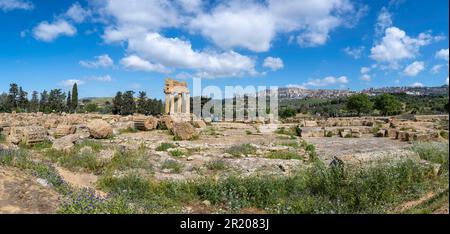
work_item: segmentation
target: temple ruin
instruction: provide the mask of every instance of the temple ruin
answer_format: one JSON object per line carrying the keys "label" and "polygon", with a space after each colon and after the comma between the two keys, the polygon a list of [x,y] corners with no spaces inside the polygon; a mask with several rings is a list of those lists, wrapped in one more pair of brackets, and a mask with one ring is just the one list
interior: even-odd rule
{"label": "temple ruin", "polygon": [[174,117],[185,119],[189,121],[190,119],[190,91],[188,87],[186,82],[177,81],[169,78],[165,80],[165,86],[164,90],[165,96],[165,114],[170,115]]}

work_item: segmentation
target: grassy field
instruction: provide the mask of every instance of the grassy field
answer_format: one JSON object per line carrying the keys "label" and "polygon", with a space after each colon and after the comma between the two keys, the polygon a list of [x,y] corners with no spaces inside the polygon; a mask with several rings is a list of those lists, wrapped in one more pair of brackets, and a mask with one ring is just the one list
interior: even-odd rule
{"label": "grassy field", "polygon": [[[438,143],[422,143],[413,145],[411,149],[418,153],[422,159],[440,164],[442,169],[440,175],[434,175],[432,167],[410,160],[387,164],[379,164],[362,171],[348,172],[341,165],[326,166],[317,159],[313,160],[310,168],[299,169],[291,177],[271,176],[246,177],[232,176],[218,180],[214,178],[184,181],[157,181],[150,175],[145,176],[132,172],[117,176],[112,172],[122,169],[141,168],[151,171],[152,165],[147,164],[145,152],[138,150],[134,152],[118,151],[109,163],[98,168],[91,166],[98,164],[85,163],[91,160],[67,159],[65,155],[47,157],[48,161],[37,162],[29,159],[29,149],[21,149],[17,151],[0,151],[0,164],[17,167],[28,171],[41,178],[47,179],[64,198],[57,212],[64,213],[177,213],[182,212],[185,206],[209,201],[210,205],[204,209],[211,213],[239,213],[246,209],[256,209],[265,213],[326,214],[359,213],[431,213],[448,203],[448,144]],[[98,198],[93,190],[72,188],[64,182],[53,167],[52,162],[72,168],[84,168],[97,172],[100,176],[96,188],[108,193],[108,198]],[[398,207],[408,201],[419,199],[431,191],[435,196],[409,209],[398,211]],[[233,155],[251,154],[255,150],[249,145],[243,145],[227,150]],[[208,166],[209,171],[224,170],[227,166],[224,161],[213,161]],[[163,163],[162,167],[175,172],[182,166],[170,159]],[[89,141],[82,144],[92,144],[97,151],[102,147]],[[172,145],[165,144],[160,146],[160,150],[170,149]],[[80,146],[71,153],[72,157],[80,152]],[[302,146],[315,153],[312,146],[306,144]]]}

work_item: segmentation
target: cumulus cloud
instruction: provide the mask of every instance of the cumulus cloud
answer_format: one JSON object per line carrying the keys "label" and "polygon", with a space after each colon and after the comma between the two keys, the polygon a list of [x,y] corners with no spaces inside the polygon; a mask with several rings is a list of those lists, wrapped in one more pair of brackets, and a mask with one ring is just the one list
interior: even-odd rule
{"label": "cumulus cloud", "polygon": [[365,74],[371,71],[371,68],[369,67],[361,67],[360,72],[361,74]]}
{"label": "cumulus cloud", "polygon": [[85,82],[83,80],[73,79],[67,79],[69,80],[64,80],[59,83],[62,86],[66,87],[70,87],[74,85],[76,82],[78,86],[79,85],[83,85]]}
{"label": "cumulus cloud", "polygon": [[343,51],[348,55],[354,58],[354,59],[358,59],[362,57],[365,48],[364,46],[360,46],[360,47],[353,48],[349,47],[344,48],[344,50]]}
{"label": "cumulus cloud", "polygon": [[91,11],[87,9],[85,9],[77,2],[76,2],[69,8],[65,14],[65,16],[77,23],[81,23],[85,21],[91,14]]}
{"label": "cumulus cloud", "polygon": [[438,65],[434,65],[431,69],[430,71],[432,74],[436,74],[440,72],[444,65],[440,64],[436,64]]}
{"label": "cumulus cloud", "polygon": [[385,30],[385,35],[382,39],[380,43],[371,48],[371,53],[370,58],[371,58],[380,63],[388,64],[390,68],[399,68],[399,62],[406,59],[414,59],[419,52],[420,48],[427,45],[431,43],[434,39],[430,34],[426,33],[421,33],[417,38],[413,38],[406,35],[404,31],[396,27],[390,27]]}
{"label": "cumulus cloud", "polygon": [[349,83],[348,79],[346,76],[342,76],[337,78],[333,76],[329,76],[322,79],[317,79],[311,80],[303,84],[303,86],[310,86],[317,87],[335,85],[343,85]]}
{"label": "cumulus cloud", "polygon": [[62,36],[74,36],[77,32],[76,28],[66,21],[64,20],[57,20],[56,22],[50,23],[46,21],[41,22],[40,24],[33,29],[33,34],[35,38],[42,41],[49,42],[53,41],[59,37]]}
{"label": "cumulus cloud", "polygon": [[131,56],[126,57],[121,60],[121,63],[126,69],[140,71],[154,72],[165,73],[170,73],[170,70],[160,64],[153,64],[135,55],[131,55]]}
{"label": "cumulus cloud", "polygon": [[34,8],[34,6],[30,1],[22,0],[0,0],[0,9],[6,12],[14,10],[30,10]]}
{"label": "cumulus cloud", "polygon": [[152,61],[156,61],[167,67],[171,67],[183,69],[194,69],[199,70],[198,75],[204,77],[241,76],[247,74],[251,75],[256,73],[254,60],[246,56],[244,56],[233,51],[219,53],[211,51],[197,51],[193,49],[191,43],[177,38],[168,38],[164,37],[158,33],[148,33],[144,38],[130,38],[128,41],[128,50],[135,53],[142,58]]}
{"label": "cumulus cloud", "polygon": [[375,31],[376,35],[381,36],[385,31],[385,30],[393,25],[392,17],[391,13],[386,9],[388,8],[383,7],[378,15],[377,20],[377,22],[375,26]]}
{"label": "cumulus cloud", "polygon": [[412,87],[424,87],[424,84],[423,84],[419,82],[416,82],[410,85]]}
{"label": "cumulus cloud", "polygon": [[408,76],[417,76],[421,71],[425,69],[425,65],[424,62],[418,61],[416,61],[406,67],[404,70],[404,74]]}
{"label": "cumulus cloud", "polygon": [[[207,4],[200,0],[181,0],[177,1],[161,0],[136,0],[124,1],[102,0],[96,2],[95,6],[97,10],[104,19],[105,27],[103,38],[107,43],[114,43],[119,42],[126,46],[127,53],[135,55],[151,64],[160,64],[171,69],[189,69],[194,70],[195,74],[204,77],[225,77],[260,74],[254,68],[254,59],[234,51],[238,48],[243,48],[255,52],[266,52],[271,48],[273,40],[280,34],[287,34],[304,47],[324,45],[328,40],[332,31],[339,27],[353,27],[364,14],[368,7],[346,0],[276,0],[258,1],[254,0],[242,1],[235,0],[227,1],[215,1]],[[164,30],[173,28],[186,30],[190,33],[200,35],[212,42],[218,49],[193,48],[191,44],[187,39],[180,37],[170,37],[163,35]]]}
{"label": "cumulus cloud", "polygon": [[436,58],[441,59],[448,61],[449,61],[449,49],[442,49],[437,52],[436,53]]}
{"label": "cumulus cloud", "polygon": [[276,71],[282,69],[284,66],[284,64],[281,58],[268,57],[264,60],[263,67],[269,68],[273,71]]}
{"label": "cumulus cloud", "polygon": [[371,76],[368,74],[363,74],[360,79],[363,81],[368,81],[366,82],[371,81]]}
{"label": "cumulus cloud", "polygon": [[110,67],[114,65],[114,61],[106,54],[102,54],[104,55],[96,56],[94,61],[80,61],[79,64],[84,67],[91,68],[106,68]]}
{"label": "cumulus cloud", "polygon": [[446,80],[446,85],[449,85],[449,77],[447,77]]}
{"label": "cumulus cloud", "polygon": [[[221,48],[228,49],[235,47],[241,47],[249,49],[253,51],[260,52],[266,51],[270,48],[271,42],[275,34],[275,24],[269,11],[263,7],[256,4],[239,3],[235,1],[234,4],[226,6],[220,6],[216,8],[210,13],[203,13],[197,16],[190,24],[191,29],[200,31],[202,35],[210,39]],[[246,4],[245,7],[241,5]]]}

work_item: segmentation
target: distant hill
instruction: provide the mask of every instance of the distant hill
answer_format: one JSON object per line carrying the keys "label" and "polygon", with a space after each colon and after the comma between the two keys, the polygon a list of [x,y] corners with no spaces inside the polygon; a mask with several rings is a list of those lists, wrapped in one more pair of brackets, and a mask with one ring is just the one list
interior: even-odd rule
{"label": "distant hill", "polygon": [[84,103],[93,103],[99,105],[97,106],[102,106],[107,102],[113,103],[112,102],[113,98],[111,97],[86,97],[79,100],[81,101],[79,102]]}

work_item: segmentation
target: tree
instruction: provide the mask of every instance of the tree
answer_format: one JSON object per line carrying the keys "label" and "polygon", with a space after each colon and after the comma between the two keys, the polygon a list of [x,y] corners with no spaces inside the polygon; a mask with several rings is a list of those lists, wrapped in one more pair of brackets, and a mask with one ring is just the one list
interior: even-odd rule
{"label": "tree", "polygon": [[122,99],[123,103],[122,104],[121,111],[121,115],[132,115],[134,112],[135,114],[136,107],[133,95],[134,95],[134,91],[127,91],[123,94]]}
{"label": "tree", "polygon": [[29,103],[27,96],[28,96],[28,93],[23,90],[22,87],[19,87],[19,91],[17,99],[17,106],[20,110],[25,111],[27,111]]}
{"label": "tree", "polygon": [[10,86],[8,98],[8,105],[9,109],[14,110],[18,107],[17,102],[18,97],[19,93],[18,85],[14,83],[13,82]]}
{"label": "tree", "polygon": [[296,110],[289,108],[287,108],[282,111],[281,112],[279,115],[280,117],[284,119],[287,118],[296,116],[297,112]]}
{"label": "tree", "polygon": [[117,92],[115,97],[113,98],[112,103],[113,101],[112,109],[112,113],[116,115],[119,114],[121,114],[121,111],[123,103],[122,92]]}
{"label": "tree", "polygon": [[47,91],[45,89],[41,94],[41,96],[39,104],[39,108],[41,112],[49,113],[47,112],[51,111],[49,109],[48,102],[49,96]]}
{"label": "tree", "polygon": [[73,109],[72,108],[72,100],[71,93],[69,90],[66,101],[66,106],[69,113],[71,113]]}
{"label": "tree", "polygon": [[78,107],[78,92],[77,83],[74,83],[72,89],[72,95],[71,100],[72,98],[71,105],[72,110],[76,112],[76,111]]}
{"label": "tree", "polygon": [[392,95],[388,94],[383,94],[376,97],[374,103],[374,107],[381,112],[382,115],[386,116],[392,114],[396,114],[400,112],[402,107],[400,102],[397,99],[397,98]]}
{"label": "tree", "polygon": [[150,114],[148,113],[152,111],[148,109],[151,107],[147,104],[149,104],[149,102],[147,102],[147,99],[146,92],[143,91],[139,92],[139,96],[137,102],[137,112],[141,114]]}
{"label": "tree", "polygon": [[98,112],[98,108],[97,104],[93,103],[90,103],[86,105],[84,109],[85,111],[90,113],[94,112]]}
{"label": "tree", "polygon": [[39,96],[38,98],[39,93],[37,91],[33,91],[32,93],[32,97],[30,102],[29,109],[32,112],[38,112],[39,110]]}
{"label": "tree", "polygon": [[48,107],[51,112],[63,112],[65,109],[65,101],[66,97],[65,93],[63,93],[61,89],[54,89],[50,91],[48,101]]}
{"label": "tree", "polygon": [[368,96],[369,95],[363,94],[356,94],[349,97],[346,104],[347,110],[351,112],[356,112],[358,116],[359,116],[364,113],[364,114],[369,113],[372,111],[373,105]]}

